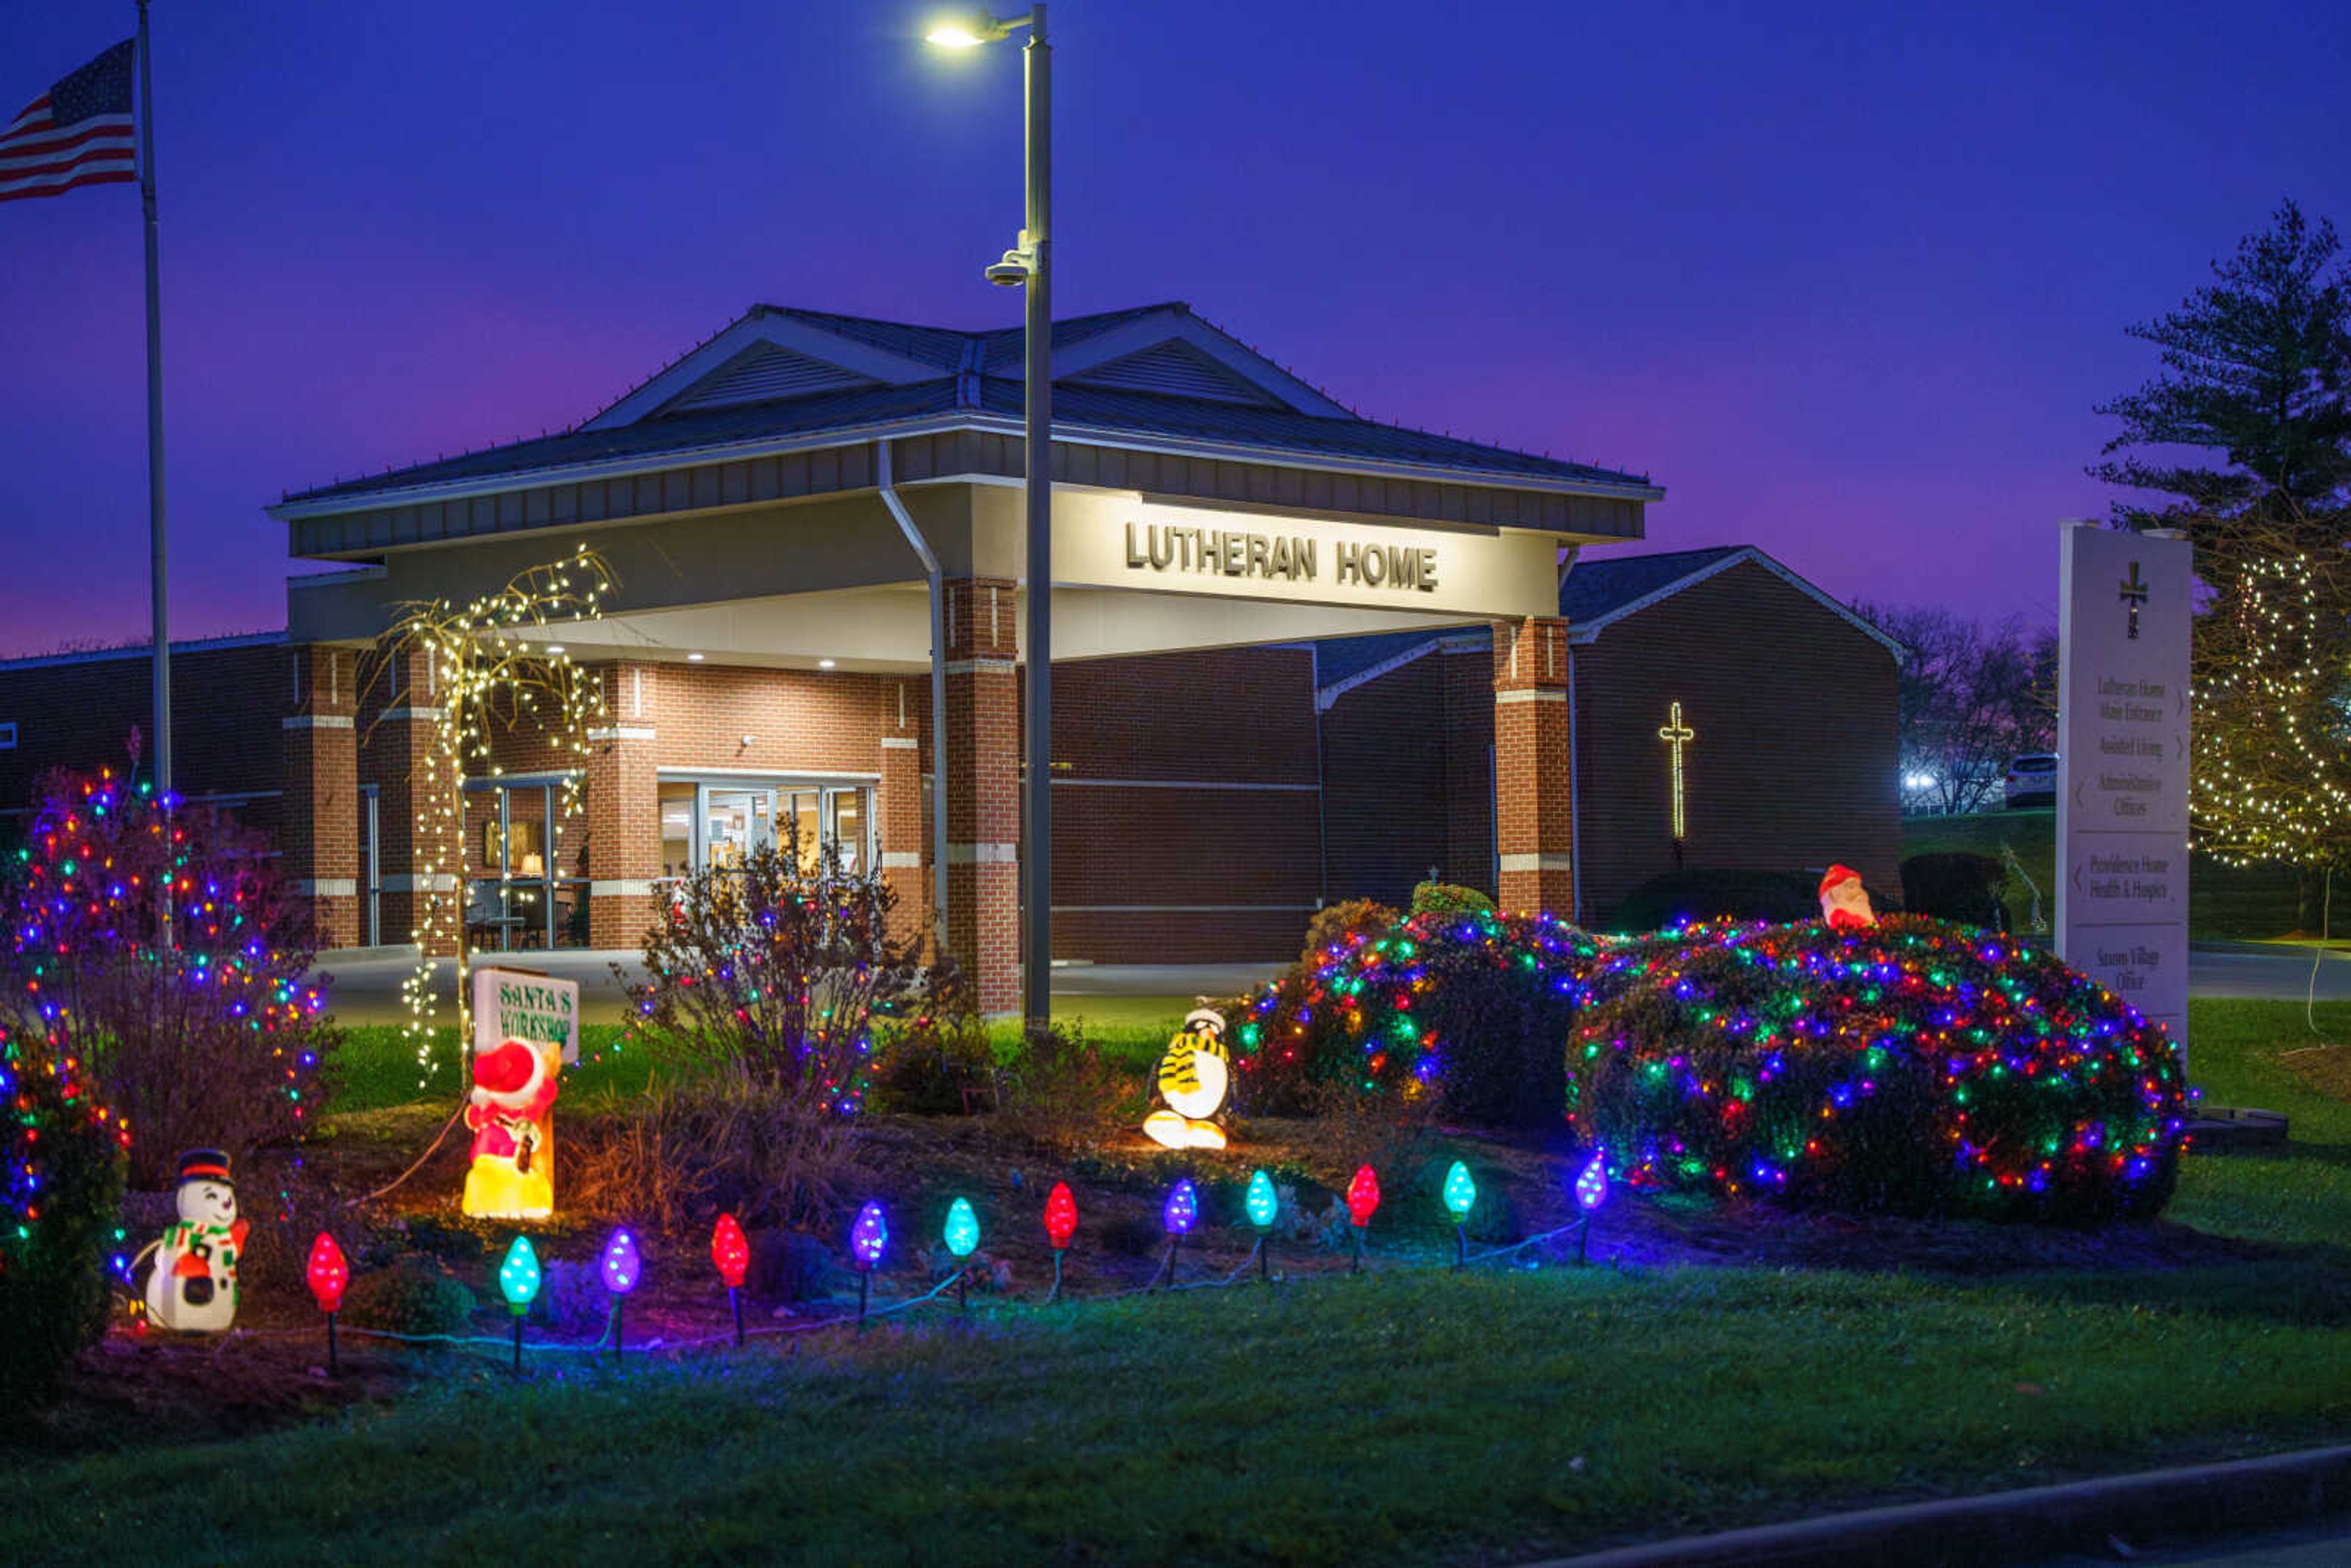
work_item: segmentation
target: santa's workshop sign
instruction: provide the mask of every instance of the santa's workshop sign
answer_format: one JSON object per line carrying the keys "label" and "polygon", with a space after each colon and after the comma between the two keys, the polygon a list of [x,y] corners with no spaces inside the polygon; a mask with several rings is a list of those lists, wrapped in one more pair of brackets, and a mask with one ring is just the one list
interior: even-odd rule
{"label": "santa's workshop sign", "polygon": [[579,987],[576,983],[523,970],[476,968],[472,976],[473,1069],[465,1118],[473,1136],[462,1208],[469,1216],[511,1219],[543,1218],[553,1213],[551,1114],[562,1066],[579,1060]]}

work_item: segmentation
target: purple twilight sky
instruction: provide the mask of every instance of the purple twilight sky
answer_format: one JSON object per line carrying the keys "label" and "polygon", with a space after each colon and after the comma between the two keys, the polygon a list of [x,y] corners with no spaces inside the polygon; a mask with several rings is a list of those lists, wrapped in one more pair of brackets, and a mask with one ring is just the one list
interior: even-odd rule
{"label": "purple twilight sky", "polygon": [[[1912,5],[1065,0],[1056,6],[1058,303],[1063,315],[1176,298],[1372,416],[1651,473],[1670,494],[1649,516],[1653,548],[1756,541],[1837,596],[1946,602],[1972,615],[2053,614],[2055,519],[2105,510],[2083,469],[2105,433],[2090,404],[2141,381],[2152,361],[2121,329],[2171,306],[2284,197],[2351,223],[2351,162],[2340,132],[2351,8],[2303,3]],[[759,300],[961,326],[1016,323],[1019,298],[978,277],[1019,226],[1019,57],[1008,47],[954,57],[922,45],[919,0],[574,0],[361,6],[157,0],[155,17],[175,636],[282,625],[283,533],[259,511],[283,490],[572,423]],[[118,185],[0,206],[0,653],[141,635],[147,601],[140,252],[136,191]],[[131,30],[129,3],[0,10],[0,116]]]}

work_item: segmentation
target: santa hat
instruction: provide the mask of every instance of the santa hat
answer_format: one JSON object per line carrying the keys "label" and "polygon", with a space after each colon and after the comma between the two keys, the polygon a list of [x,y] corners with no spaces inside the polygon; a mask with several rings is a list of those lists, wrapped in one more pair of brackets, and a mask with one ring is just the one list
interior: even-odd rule
{"label": "santa hat", "polygon": [[218,1149],[197,1149],[184,1152],[180,1157],[178,1181],[181,1186],[198,1181],[209,1181],[234,1189],[227,1155]]}
{"label": "santa hat", "polygon": [[1851,868],[1836,862],[1827,870],[1819,886],[1819,893],[1824,896],[1834,888],[1845,882],[1861,882],[1860,873]]}
{"label": "santa hat", "polygon": [[510,1038],[491,1051],[477,1055],[473,1067],[476,1092],[498,1100],[526,1101],[538,1090],[546,1075],[545,1057],[538,1047],[528,1041]]}

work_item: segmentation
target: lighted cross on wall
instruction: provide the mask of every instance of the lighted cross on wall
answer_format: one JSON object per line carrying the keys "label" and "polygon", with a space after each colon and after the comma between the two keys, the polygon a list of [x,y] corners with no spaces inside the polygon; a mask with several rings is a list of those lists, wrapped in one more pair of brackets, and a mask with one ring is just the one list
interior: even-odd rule
{"label": "lighted cross on wall", "polygon": [[1670,753],[1672,836],[1677,842],[1686,839],[1684,746],[1695,738],[1695,731],[1684,723],[1682,703],[1675,701],[1670,704],[1669,722],[1657,732],[1659,738],[1668,743]]}

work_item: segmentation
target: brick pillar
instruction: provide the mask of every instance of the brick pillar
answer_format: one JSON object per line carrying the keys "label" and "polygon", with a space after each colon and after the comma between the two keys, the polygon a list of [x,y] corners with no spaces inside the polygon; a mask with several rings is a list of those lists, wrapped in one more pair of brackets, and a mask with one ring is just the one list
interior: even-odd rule
{"label": "brick pillar", "polygon": [[1019,872],[1020,753],[1014,583],[999,580],[967,579],[945,582],[947,653],[947,755],[939,773],[948,825],[949,928],[952,952],[976,982],[981,1011],[991,1016],[1016,1015],[1020,1006]]}
{"label": "brick pillar", "polygon": [[892,919],[892,935],[902,939],[924,929],[930,918],[931,898],[925,870],[922,781],[924,769],[923,737],[927,734],[927,682],[909,678],[889,681],[883,689],[877,799],[875,804],[879,869],[896,899]]}
{"label": "brick pillar", "polygon": [[[392,944],[419,940],[429,893],[437,890],[458,903],[448,930],[463,925],[463,802],[447,799],[444,773],[432,749],[442,717],[436,678],[426,653],[416,651],[401,654],[391,676],[389,701],[369,736],[371,769],[379,784],[381,916],[382,938]],[[455,943],[445,936],[434,944],[436,956],[453,955]]]}
{"label": "brick pillar", "polygon": [[604,674],[609,722],[588,732],[590,746],[583,788],[590,902],[589,942],[595,948],[640,950],[655,913],[655,879],[662,871],[653,695],[659,691],[657,668],[613,665]]}
{"label": "brick pillar", "polygon": [[315,643],[290,648],[292,712],[282,720],[284,759],[280,843],[284,873],[294,894],[307,904],[311,940],[321,949],[356,946],[360,940],[359,909],[360,842],[353,653],[348,650]]}
{"label": "brick pillar", "polygon": [[1572,915],[1573,909],[1573,798],[1570,766],[1567,622],[1558,617],[1537,617],[1494,624],[1494,777],[1496,835],[1499,864],[1499,904],[1504,910]]}

